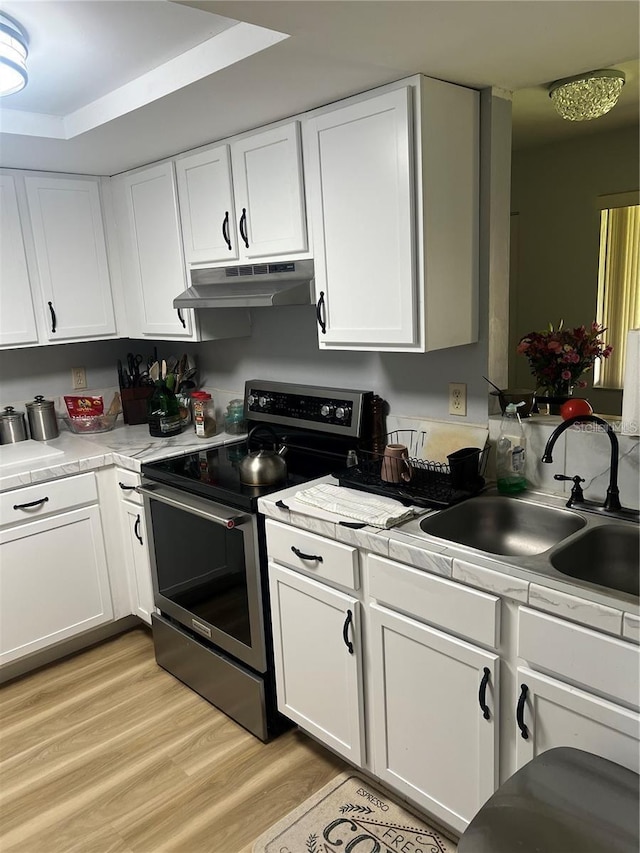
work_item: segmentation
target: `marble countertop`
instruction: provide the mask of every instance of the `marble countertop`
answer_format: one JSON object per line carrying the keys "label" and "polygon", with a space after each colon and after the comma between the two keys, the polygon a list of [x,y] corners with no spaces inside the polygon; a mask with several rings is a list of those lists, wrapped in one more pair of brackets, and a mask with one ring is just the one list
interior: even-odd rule
{"label": "marble countertop", "polygon": [[[558,616],[622,638],[640,642],[640,607],[632,596],[588,584],[583,585],[556,572],[558,577],[543,574],[509,561],[508,557],[493,555],[447,542],[422,532],[415,519],[388,530],[366,526],[360,529],[345,527],[339,522],[348,520],[296,500],[296,492],[320,483],[338,483],[332,477],[324,477],[306,484],[271,494],[259,500],[259,510],[268,517],[407,564],[415,568],[444,576],[497,595],[505,596]],[[529,495],[531,499],[553,506],[564,507],[565,497],[537,492]],[[415,508],[423,516],[436,511]],[[282,500],[287,509],[275,505]]]}
{"label": "marble countertop", "polygon": [[231,435],[223,431],[208,439],[198,438],[192,429],[187,428],[180,435],[168,438],[151,438],[146,424],[128,426],[119,423],[113,431],[92,435],[78,435],[62,429],[57,438],[42,444],[62,451],[62,455],[13,465],[2,465],[2,450],[0,446],[0,491],[53,479],[114,464],[131,471],[139,472],[143,463],[185,454],[242,440],[245,435]]}

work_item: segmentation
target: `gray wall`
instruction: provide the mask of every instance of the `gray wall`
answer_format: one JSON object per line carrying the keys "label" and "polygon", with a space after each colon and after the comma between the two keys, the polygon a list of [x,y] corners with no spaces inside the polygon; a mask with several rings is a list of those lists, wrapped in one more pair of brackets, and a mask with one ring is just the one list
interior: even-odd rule
{"label": "gray wall", "polygon": [[[517,266],[512,269],[509,384],[513,387],[533,387],[526,358],[515,354],[516,342],[529,331],[545,329],[550,321],[555,324],[562,318],[568,326],[589,325],[596,317],[599,239],[599,196],[639,189],[639,151],[637,126],[605,133],[597,133],[554,144],[514,152],[512,163],[512,212],[517,215],[514,233],[514,255]],[[621,392],[588,388],[579,394],[587,397],[597,411],[613,414],[621,412]]]}

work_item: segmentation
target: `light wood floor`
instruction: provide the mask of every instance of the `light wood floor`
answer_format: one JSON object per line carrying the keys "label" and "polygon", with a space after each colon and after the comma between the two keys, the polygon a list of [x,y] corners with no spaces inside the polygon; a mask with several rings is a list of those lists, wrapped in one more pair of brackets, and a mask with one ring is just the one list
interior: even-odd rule
{"label": "light wood floor", "polygon": [[0,688],[0,852],[5,853],[156,853],[163,850],[199,853],[250,853],[254,838],[346,768],[340,760],[294,729],[265,746],[155,664],[150,634],[142,627]]}

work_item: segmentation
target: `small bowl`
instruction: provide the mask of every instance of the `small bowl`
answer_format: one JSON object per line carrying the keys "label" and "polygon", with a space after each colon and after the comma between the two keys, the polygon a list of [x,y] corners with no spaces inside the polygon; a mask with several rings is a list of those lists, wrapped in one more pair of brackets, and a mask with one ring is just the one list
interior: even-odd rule
{"label": "small bowl", "polygon": [[74,418],[63,416],[63,419],[70,431],[77,434],[90,434],[103,433],[114,429],[118,415],[103,414],[90,416],[74,417]]}
{"label": "small bowl", "polygon": [[505,414],[506,406],[510,403],[516,403],[524,402],[524,406],[519,406],[518,411],[519,417],[529,417],[535,404],[535,391],[528,389],[505,389],[499,392],[491,390],[490,395],[498,397],[502,413]]}

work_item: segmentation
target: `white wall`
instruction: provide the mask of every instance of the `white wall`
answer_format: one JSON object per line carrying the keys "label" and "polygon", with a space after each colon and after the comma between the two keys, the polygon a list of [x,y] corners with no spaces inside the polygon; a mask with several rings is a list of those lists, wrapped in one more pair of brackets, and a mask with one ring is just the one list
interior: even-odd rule
{"label": "white wall", "polygon": [[486,342],[426,354],[335,352],[318,351],[315,306],[285,306],[252,310],[253,334],[247,338],[199,344],[198,355],[203,379],[207,385],[228,389],[242,389],[246,379],[258,378],[314,385],[371,390],[387,400],[395,414],[419,415],[437,419],[448,419],[448,381],[463,382],[468,386],[468,418],[454,418],[465,422],[485,422],[487,418],[487,388],[481,376],[486,359]]}

